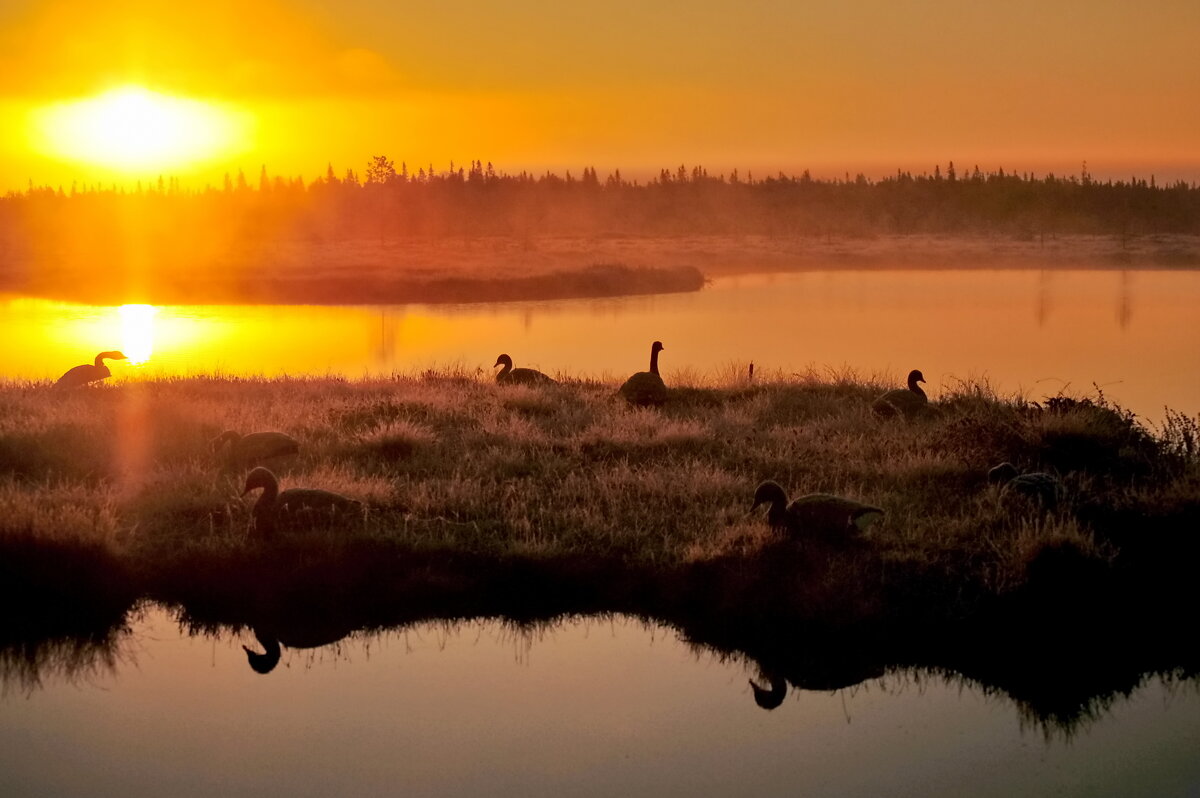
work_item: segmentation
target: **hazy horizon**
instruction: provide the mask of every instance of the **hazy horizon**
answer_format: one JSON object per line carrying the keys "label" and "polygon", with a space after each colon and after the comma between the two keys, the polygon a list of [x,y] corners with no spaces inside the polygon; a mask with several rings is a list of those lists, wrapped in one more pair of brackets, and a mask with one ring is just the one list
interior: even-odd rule
{"label": "hazy horizon", "polygon": [[403,162],[413,174],[432,165],[439,175],[467,168],[475,159],[495,166],[497,172],[508,176],[528,174],[537,178],[546,175],[579,177],[584,169],[595,169],[602,182],[610,175],[619,174],[623,180],[645,184],[656,180],[663,170],[674,173],[682,164],[689,170],[702,167],[711,177],[727,179],[736,173],[742,179],[759,180],[781,176],[797,178],[807,172],[814,180],[831,182],[854,178],[861,173],[871,183],[896,177],[897,173],[929,177],[953,163],[964,175],[977,168],[986,175],[1002,169],[1005,174],[1030,175],[1039,180],[1052,175],[1062,179],[1078,178],[1085,172],[1096,182],[1154,179],[1160,187],[1182,181],[1194,187],[1200,183],[1200,159],[1193,164],[1153,164],[1095,165],[1088,159],[1029,167],[1018,164],[977,162],[968,159],[950,158],[931,163],[917,162],[887,166],[881,163],[813,166],[808,165],[784,166],[732,164],[728,166],[664,159],[658,162],[627,166],[620,164],[603,165],[586,161],[562,164],[503,164],[484,157],[454,158],[438,161],[407,159],[401,152],[366,153],[356,162],[340,163],[328,160],[290,172],[277,171],[270,162],[232,164],[225,168],[200,172],[168,169],[134,172],[109,170],[106,178],[95,170],[84,169],[74,172],[63,169],[61,179],[41,179],[31,174],[18,180],[0,173],[0,194],[18,194],[32,187],[70,190],[91,187],[136,190],[139,185],[150,190],[161,180],[174,181],[175,187],[187,190],[221,189],[226,176],[236,180],[239,170],[250,184],[256,185],[264,167],[272,180],[278,177],[290,182],[299,178],[308,184],[323,179],[330,168],[341,180],[350,169],[362,180],[372,157],[382,155],[394,161],[398,170]]}
{"label": "hazy horizon", "polygon": [[527,0],[504,4],[460,3],[427,8],[397,7],[371,0],[349,0],[335,7],[313,0],[215,1],[198,12],[137,0],[10,0],[0,6],[0,192],[37,185],[146,180],[168,173],[191,185],[217,184],[226,170],[309,176],[329,161],[340,171],[376,154],[439,166],[480,158],[514,171],[617,170],[635,178],[683,163],[704,165],[712,173],[739,171],[885,176],[899,168],[916,174],[948,161],[983,169],[1075,175],[1084,161],[1097,179],[1157,176],[1160,181],[1200,179],[1193,134],[1200,128],[1191,42],[1200,26],[1200,5],[1159,0],[1131,6],[1112,0],[1090,4],[1083,15],[1070,3],[1015,3],[998,9],[931,0],[901,8],[876,0],[851,5],[820,1],[796,7],[708,0],[682,10],[621,3],[549,7]]}

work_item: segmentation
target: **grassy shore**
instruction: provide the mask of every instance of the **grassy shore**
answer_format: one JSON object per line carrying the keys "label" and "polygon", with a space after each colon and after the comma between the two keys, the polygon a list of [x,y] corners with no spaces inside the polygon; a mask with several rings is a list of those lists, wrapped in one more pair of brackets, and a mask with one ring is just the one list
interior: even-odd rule
{"label": "grassy shore", "polygon": [[[1200,479],[1195,422],[1175,414],[1155,430],[1102,400],[1055,399],[1037,406],[970,384],[937,399],[938,414],[912,422],[873,416],[869,402],[887,386],[846,375],[772,376],[748,384],[731,370],[725,377],[675,378],[670,401],[660,409],[632,409],[615,397],[615,383],[565,378],[559,387],[500,387],[471,375],[442,372],[375,380],[194,378],[106,385],[67,394],[40,384],[5,384],[0,394],[0,643],[108,634],[132,602],[148,597],[179,606],[200,622],[254,625],[300,616],[363,628],[430,617],[549,617],[561,612],[627,611],[679,624],[694,638],[768,662],[795,655],[798,640],[779,641],[780,628],[815,639],[891,641],[893,659],[927,660],[904,653],[911,646],[946,646],[946,632],[987,645],[1028,635],[1031,620],[1063,639],[1149,614],[1166,625],[1181,624],[1200,606],[1191,573],[1200,535]],[[240,498],[243,475],[223,469],[207,443],[223,430],[285,430],[302,442],[301,455],[274,465],[283,487],[320,487],[364,502],[366,514],[264,540],[249,531],[251,498]],[[756,484],[772,478],[793,493],[834,492],[882,507],[887,516],[854,546],[790,541],[749,511]],[[1061,475],[1066,499],[1053,511],[1000,498],[985,472],[1004,460]]]}

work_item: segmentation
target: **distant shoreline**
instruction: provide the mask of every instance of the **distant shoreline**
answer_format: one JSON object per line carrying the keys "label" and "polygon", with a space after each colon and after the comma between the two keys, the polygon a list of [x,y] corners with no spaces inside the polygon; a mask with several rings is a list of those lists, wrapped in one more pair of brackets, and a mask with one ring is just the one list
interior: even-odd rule
{"label": "distant shoreline", "polygon": [[[1065,235],[1017,239],[999,236],[892,235],[863,237],[811,236],[778,237],[737,235],[657,236],[606,235],[583,237],[488,237],[418,238],[387,241],[286,242],[257,246],[235,246],[219,253],[155,252],[78,255],[69,251],[25,252],[10,250],[0,255],[0,292],[96,304],[308,304],[337,305],[486,303],[631,296],[698,291],[708,279],[737,275],[842,270],[1200,270],[1200,236],[1168,235],[1128,237]],[[104,262],[129,265],[97,270]]]}

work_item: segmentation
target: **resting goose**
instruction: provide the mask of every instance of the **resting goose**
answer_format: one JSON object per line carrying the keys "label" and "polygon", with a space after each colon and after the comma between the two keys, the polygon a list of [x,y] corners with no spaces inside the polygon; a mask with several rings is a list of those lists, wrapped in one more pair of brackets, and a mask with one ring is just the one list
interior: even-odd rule
{"label": "resting goose", "polygon": [[790,502],[784,489],[775,481],[764,481],[756,489],[752,511],[764,503],[771,504],[767,516],[772,527],[787,531],[793,538],[818,536],[837,541],[853,537],[864,531],[877,519],[882,517],[884,513],[882,509],[850,499],[826,494],[806,494]]}
{"label": "resting goose", "polygon": [[917,415],[928,409],[928,399],[924,391],[918,386],[918,382],[926,382],[920,370],[913,369],[908,375],[907,388],[890,390],[878,397],[872,404],[872,409],[876,414],[887,417],[901,415],[907,418]]}
{"label": "resting goose", "polygon": [[1021,474],[1013,464],[1005,462],[989,470],[988,477],[989,483],[1000,485],[1000,499],[1005,500],[1015,495],[1023,497],[1048,509],[1056,509],[1062,490],[1061,481],[1055,476],[1045,472],[1030,472]]}
{"label": "resting goose", "polygon": [[219,454],[224,448],[226,443],[230,443],[226,462],[230,467],[242,468],[260,463],[273,458],[299,454],[299,442],[287,434],[275,431],[250,433],[243,436],[235,431],[227,430],[211,441],[213,451]]}
{"label": "resting goose", "polygon": [[358,512],[361,508],[361,502],[331,491],[308,488],[291,488],[280,492],[277,478],[271,471],[263,467],[256,467],[247,474],[243,495],[257,489],[264,490],[252,509],[253,524],[259,534],[271,534],[276,529],[282,513],[293,518],[302,513],[318,513],[331,516],[337,513]]}
{"label": "resting goose", "polygon": [[503,365],[502,369],[496,376],[496,383],[503,384],[546,385],[557,383],[552,378],[540,371],[528,368],[514,368],[512,358],[507,354],[500,354],[492,368]]}

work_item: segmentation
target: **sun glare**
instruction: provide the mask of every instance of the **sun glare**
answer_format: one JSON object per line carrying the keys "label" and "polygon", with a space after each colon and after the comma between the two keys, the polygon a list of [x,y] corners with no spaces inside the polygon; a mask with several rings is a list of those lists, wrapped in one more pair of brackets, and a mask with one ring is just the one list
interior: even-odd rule
{"label": "sun glare", "polygon": [[145,304],[126,304],[118,308],[121,324],[121,350],[132,364],[142,364],[149,360],[153,352],[155,317],[158,308]]}
{"label": "sun glare", "polygon": [[33,130],[36,146],[52,156],[90,163],[114,169],[176,168],[231,153],[243,147],[249,133],[245,115],[210,103],[170,96],[138,87],[122,87],[92,98],[52,104],[35,112]]}

